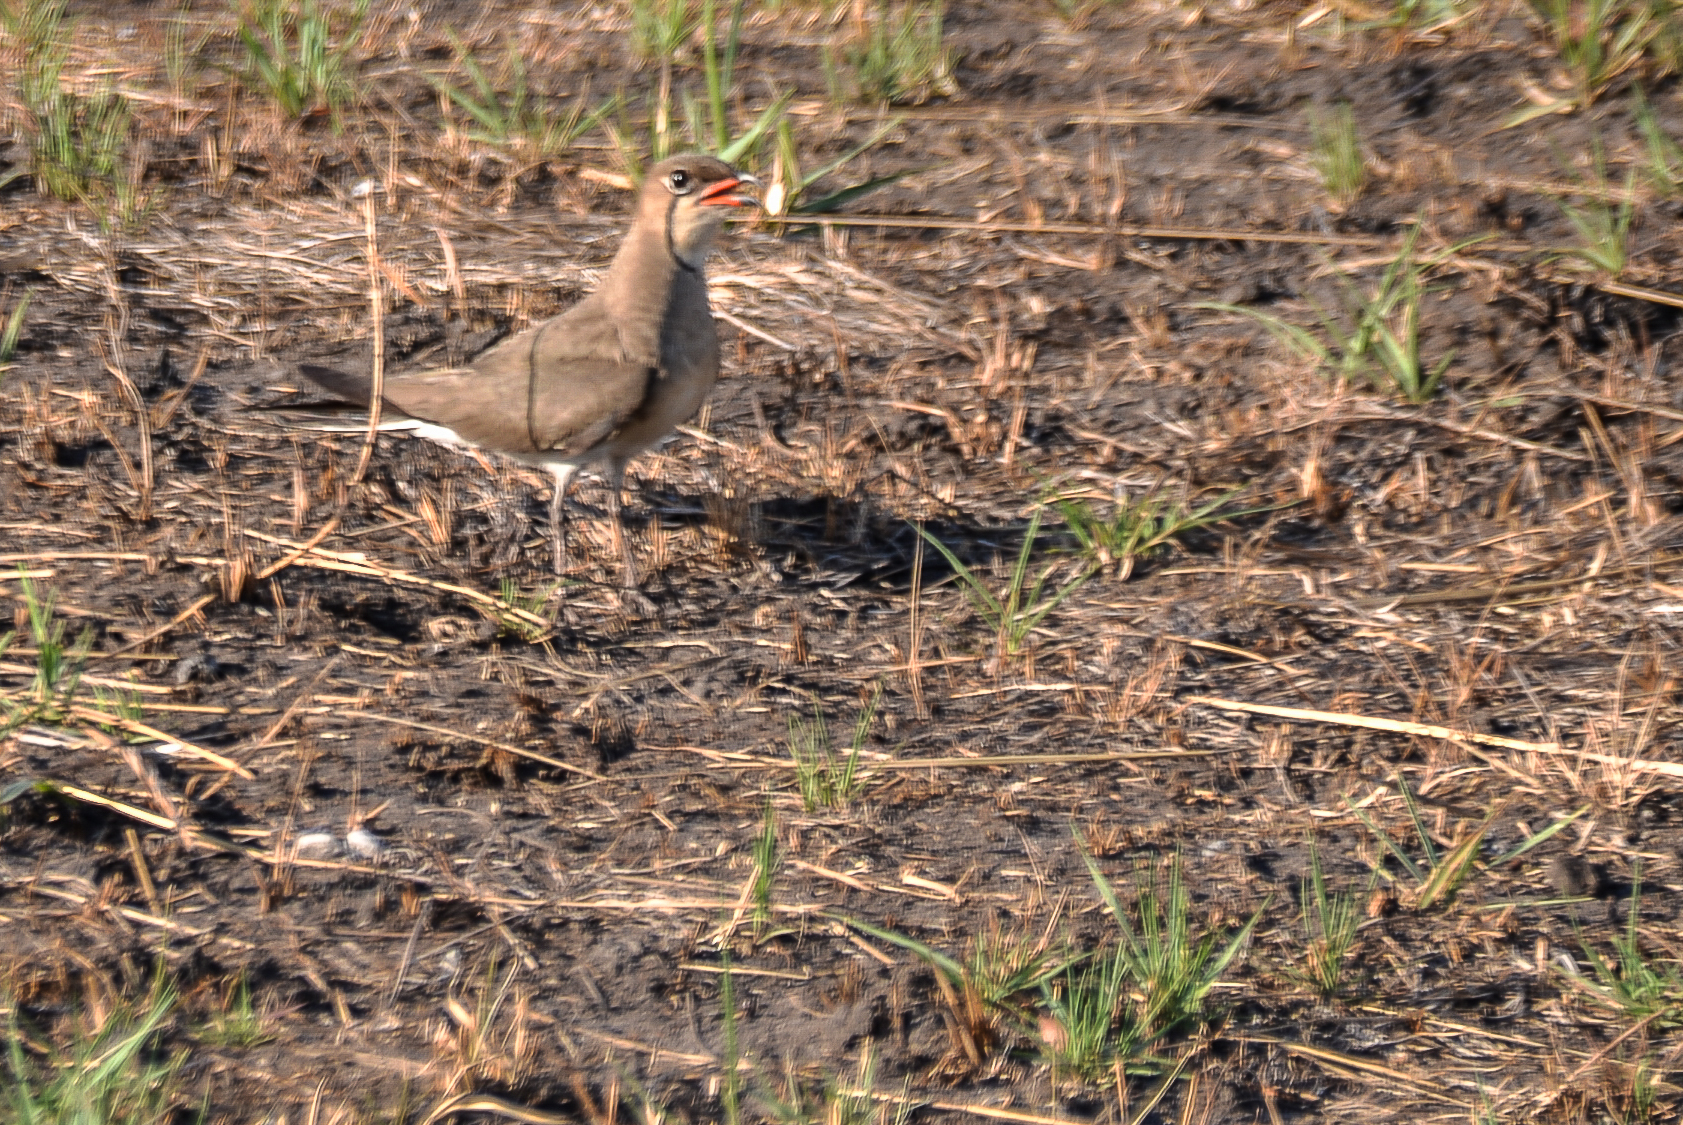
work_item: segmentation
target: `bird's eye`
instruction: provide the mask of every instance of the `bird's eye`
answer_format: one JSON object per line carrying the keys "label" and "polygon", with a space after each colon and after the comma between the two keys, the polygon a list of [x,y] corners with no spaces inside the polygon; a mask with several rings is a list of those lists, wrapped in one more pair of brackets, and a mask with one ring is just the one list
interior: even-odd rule
{"label": "bird's eye", "polygon": [[670,173],[667,178],[667,184],[671,192],[678,195],[687,194],[691,187],[691,175],[683,169],[678,169]]}

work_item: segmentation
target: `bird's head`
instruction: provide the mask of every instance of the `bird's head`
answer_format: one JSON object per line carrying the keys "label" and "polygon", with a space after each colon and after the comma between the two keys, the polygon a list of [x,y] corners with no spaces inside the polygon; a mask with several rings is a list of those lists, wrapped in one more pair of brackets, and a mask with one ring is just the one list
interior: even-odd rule
{"label": "bird's head", "polygon": [[758,206],[758,200],[739,193],[738,188],[761,185],[758,180],[714,158],[697,154],[684,154],[661,161],[647,173],[640,200],[640,221],[659,225],[670,252],[688,267],[699,270],[722,223],[735,207]]}

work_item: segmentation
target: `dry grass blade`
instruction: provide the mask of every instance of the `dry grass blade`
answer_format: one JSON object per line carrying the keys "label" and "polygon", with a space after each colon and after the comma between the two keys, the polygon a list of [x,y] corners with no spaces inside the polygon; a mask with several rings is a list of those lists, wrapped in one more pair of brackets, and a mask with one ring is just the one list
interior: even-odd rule
{"label": "dry grass blade", "polygon": [[463,732],[440,726],[373,712],[357,712],[356,717],[405,727],[439,735],[454,740],[460,740],[495,749],[567,772],[580,775],[596,781],[606,780],[603,776],[595,772],[513,744]]}
{"label": "dry grass blade", "polygon": [[[553,626],[550,621],[493,595],[467,587],[435,581],[409,572],[387,567],[368,558],[365,554],[340,552],[322,549],[313,542],[301,544],[244,528],[244,534],[260,541],[284,547],[290,552],[282,562],[288,565],[304,565],[382,579],[391,582],[430,588],[460,596],[491,612],[493,621],[497,615],[511,616],[546,632]],[[282,564],[276,563],[258,573],[259,579],[271,576]]]}
{"label": "dry grass blade", "polygon": [[1471,742],[1530,752],[1562,752],[1562,748],[1556,743],[1541,743],[1457,730],[1442,726],[1351,714],[1257,704],[1194,695],[1189,701],[1231,711],[1267,715],[1309,722],[1321,722],[1465,742]]}
{"label": "dry grass blade", "polygon": [[[177,828],[177,822],[171,818],[159,815],[118,800],[97,794],[77,786],[55,781],[41,781],[28,784],[47,791],[54,792],[83,803],[108,809],[152,827],[173,831]],[[7,792],[12,793],[15,787],[8,787]]]}
{"label": "dry grass blade", "polygon": [[159,730],[136,720],[109,714],[90,708],[74,704],[68,711],[77,718],[105,726],[113,726],[131,733],[157,740],[169,746],[177,747],[179,752],[194,756],[247,779],[255,779],[256,774],[241,764],[215,752]]}
{"label": "dry grass blade", "polygon": [[1311,1045],[1259,1036],[1243,1036],[1240,1041],[1275,1046],[1295,1056],[1311,1060],[1354,1075],[1366,1075],[1394,1083],[1417,1096],[1423,1096],[1433,1100],[1470,1109],[1473,1105],[1444,1093],[1442,1080],[1425,1077],[1416,1077],[1397,1069],[1365,1058]]}
{"label": "dry grass blade", "polygon": [[1657,760],[1632,758],[1564,747],[1557,743],[1541,743],[1482,734],[1433,725],[1339,713],[1245,703],[1198,696],[1189,700],[1227,710],[1269,715],[1309,722],[1322,722],[1438,738],[1456,742],[1474,743],[1530,752],[1570,756],[1602,764],[1619,766],[1639,773],[1653,773],[1683,778],[1683,765]]}
{"label": "dry grass blade", "polygon": [[488,1094],[476,1093],[462,1093],[449,1098],[435,1106],[421,1121],[421,1125],[436,1125],[457,1114],[468,1113],[486,1113],[527,1125],[575,1125],[576,1121],[574,1117],[529,1108]]}
{"label": "dry grass blade", "polygon": [[201,597],[160,627],[149,631],[141,637],[108,652],[89,654],[88,660],[116,658],[143,649],[154,641],[171,632],[194,617],[217,600],[217,595],[213,594]]}
{"label": "dry grass blade", "polygon": [[1440,859],[1418,891],[1415,906],[1420,912],[1426,912],[1450,899],[1460,884],[1470,872],[1472,865],[1495,818],[1493,813],[1476,829]]}

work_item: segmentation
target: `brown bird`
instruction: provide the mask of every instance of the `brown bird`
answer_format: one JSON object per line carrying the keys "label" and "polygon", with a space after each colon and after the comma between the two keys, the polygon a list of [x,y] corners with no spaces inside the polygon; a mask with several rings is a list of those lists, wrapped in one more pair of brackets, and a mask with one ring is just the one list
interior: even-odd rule
{"label": "brown bird", "polygon": [[[703,263],[730,209],[757,203],[737,190],[760,182],[714,158],[692,154],[665,159],[649,171],[638,196],[635,218],[600,287],[569,310],[487,350],[466,366],[388,373],[383,380],[381,431],[407,431],[451,446],[501,454],[551,471],[555,481],[550,507],[553,564],[558,573],[564,569],[563,497],[574,472],[590,464],[604,468],[626,588],[636,587],[635,566],[619,513],[623,475],[629,459],[664,439],[697,412],[719,373],[719,349],[703,274]],[[301,364],[300,373],[351,407],[367,410],[372,396],[372,376]]]}

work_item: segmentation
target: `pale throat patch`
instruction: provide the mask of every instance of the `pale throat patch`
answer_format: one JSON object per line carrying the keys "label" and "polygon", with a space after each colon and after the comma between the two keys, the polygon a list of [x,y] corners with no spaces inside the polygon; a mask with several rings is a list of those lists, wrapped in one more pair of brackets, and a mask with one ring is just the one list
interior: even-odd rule
{"label": "pale throat patch", "polygon": [[672,251],[687,268],[696,271],[701,270],[726,217],[724,208],[693,206],[689,208],[675,208],[672,218]]}

